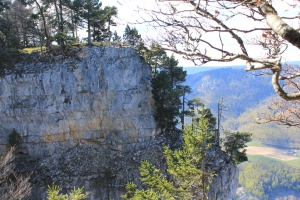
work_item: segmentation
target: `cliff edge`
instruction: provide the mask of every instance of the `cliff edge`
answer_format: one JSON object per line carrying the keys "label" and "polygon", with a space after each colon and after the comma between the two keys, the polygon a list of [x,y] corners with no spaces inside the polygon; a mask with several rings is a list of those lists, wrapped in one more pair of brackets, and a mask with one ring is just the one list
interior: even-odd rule
{"label": "cliff edge", "polygon": [[[40,57],[29,55],[9,69],[5,69],[5,74],[0,79],[0,153],[6,153],[9,133],[14,129],[22,136],[22,146],[19,150],[17,170],[24,173],[32,172],[33,193],[29,199],[46,199],[46,186],[55,183],[62,186],[63,192],[70,191],[74,186],[79,187],[84,186],[86,191],[91,191],[90,200],[106,200],[111,198],[117,200],[124,191],[125,186],[128,181],[139,182],[139,168],[141,161],[145,159],[165,171],[165,163],[162,153],[162,144],[165,143],[164,139],[156,137],[156,124],[153,117],[154,107],[151,91],[151,69],[135,51],[130,49],[111,47],[93,47],[73,49],[68,56]],[[207,166],[218,174],[214,180],[210,192],[212,199],[227,200],[232,199],[235,193],[238,175],[237,168],[219,148],[210,150]]]}
{"label": "cliff edge", "polygon": [[155,122],[153,116],[153,111],[151,89],[151,69],[139,56],[133,49],[110,48],[98,47],[94,48],[77,49],[70,53],[70,57],[57,56],[52,58],[46,58],[31,62],[25,60],[15,65],[14,71],[0,79],[0,135],[2,139],[0,145],[0,151],[4,152],[6,147],[8,134],[14,128],[20,133],[23,139],[23,145],[29,155],[47,156],[64,151],[76,145],[93,142],[100,145],[104,148],[119,150],[131,149],[134,145],[150,139],[155,134]]}

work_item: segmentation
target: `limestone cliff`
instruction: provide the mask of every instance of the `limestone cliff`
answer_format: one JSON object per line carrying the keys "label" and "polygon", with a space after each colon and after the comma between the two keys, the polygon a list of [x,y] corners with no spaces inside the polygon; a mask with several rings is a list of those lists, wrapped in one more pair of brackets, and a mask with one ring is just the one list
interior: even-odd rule
{"label": "limestone cliff", "polygon": [[[62,186],[64,191],[68,191],[74,186],[80,187],[84,186],[87,191],[91,191],[90,199],[118,199],[128,181],[139,182],[139,168],[141,160],[146,159],[161,169],[165,169],[164,159],[162,153],[162,143],[166,143],[166,138],[156,136],[156,126],[153,116],[153,101],[151,93],[151,69],[134,50],[110,47],[92,47],[72,50],[69,56],[41,57],[28,56],[5,72],[4,77],[0,78],[0,153],[5,153],[9,134],[14,127],[21,135],[23,140],[22,148],[18,157],[18,170],[22,172],[33,172],[31,181],[34,185],[34,190],[30,199],[46,199],[46,186],[54,182]],[[233,198],[237,184],[237,169],[219,148],[213,148],[207,161],[207,167],[217,172],[218,176],[214,179],[210,195],[213,199],[228,200]]]}
{"label": "limestone cliff", "polygon": [[1,149],[3,153],[7,140],[7,134],[14,128],[20,133],[29,155],[45,156],[64,151],[75,145],[86,142],[94,142],[106,148],[121,150],[131,149],[133,145],[150,139],[155,131],[155,122],[153,118],[151,102],[152,102],[150,85],[151,75],[151,69],[142,61],[137,53],[130,49],[108,48],[99,47],[79,50],[74,50],[69,58],[60,56],[27,63],[26,60],[16,65],[14,71],[0,80],[0,119]]}

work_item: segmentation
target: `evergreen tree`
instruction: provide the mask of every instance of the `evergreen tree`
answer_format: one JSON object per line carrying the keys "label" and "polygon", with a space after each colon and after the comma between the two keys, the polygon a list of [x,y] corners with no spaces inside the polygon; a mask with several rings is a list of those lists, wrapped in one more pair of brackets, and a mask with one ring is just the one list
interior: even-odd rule
{"label": "evergreen tree", "polygon": [[9,9],[10,5],[11,2],[6,0],[0,0],[0,13],[5,10]]}
{"label": "evergreen tree", "polygon": [[181,95],[179,96],[182,96],[181,106],[181,110],[179,115],[181,120],[182,130],[184,130],[185,120],[184,121],[185,117],[185,116],[189,114],[188,110],[186,110],[186,104],[188,104],[189,103],[186,98],[186,94],[191,93],[191,88],[188,86],[179,85],[178,87],[177,85],[177,88],[180,92]]}
{"label": "evergreen tree", "polygon": [[78,17],[80,17],[83,21],[84,19],[87,26],[88,40],[88,44],[91,44],[91,38],[92,34],[91,33],[91,29],[95,20],[96,16],[99,16],[100,12],[101,14],[101,9],[102,3],[97,0],[75,0],[73,4],[74,4],[78,13]]}
{"label": "evergreen tree", "polygon": [[121,38],[115,30],[112,37],[112,41],[121,41]]}
{"label": "evergreen tree", "polygon": [[[209,130],[214,131],[215,129],[216,123],[216,119],[213,115],[210,109],[208,108],[206,108],[202,107],[204,108],[198,111],[198,115],[205,117],[207,120],[208,118],[208,124]],[[200,119],[198,118],[194,119],[197,121]]]}
{"label": "evergreen tree", "polygon": [[111,7],[110,6],[106,6],[103,10],[101,9],[95,12],[95,14],[93,22],[93,37],[94,41],[110,41],[112,36],[112,33],[110,29],[111,25],[116,25],[112,18],[117,15],[117,9],[115,6]]}
{"label": "evergreen tree", "polygon": [[10,134],[9,133],[8,143],[10,147],[12,147],[19,148],[22,142],[22,138],[20,134],[19,134],[14,128]]}
{"label": "evergreen tree", "polygon": [[180,99],[177,91],[173,89],[171,80],[167,72],[165,71],[161,71],[157,76],[156,78],[152,80],[152,84],[153,90],[152,88],[153,97],[155,101],[155,104],[156,108],[154,116],[156,121],[157,121],[158,126],[161,130],[162,131],[167,128],[174,128],[178,122],[178,121],[179,120],[175,117],[179,115],[179,111],[181,104]]}
{"label": "evergreen tree", "polygon": [[89,192],[85,193],[83,191],[84,188],[77,188],[77,189],[74,187],[69,194],[60,194],[61,190],[61,189],[59,186],[52,184],[52,186],[48,186],[47,192],[48,198],[47,196],[47,200],[80,200],[87,199],[89,195]]}
{"label": "evergreen tree", "polygon": [[24,6],[18,1],[14,1],[14,2],[10,4],[10,9],[7,9],[0,13],[0,50],[4,50],[6,47],[15,48],[17,49],[23,46],[28,45],[28,29],[27,24],[29,20],[31,9],[27,8]]}
{"label": "evergreen tree", "polygon": [[165,56],[164,55],[162,66],[162,70],[167,72],[171,80],[172,87],[175,89],[176,87],[177,86],[184,82],[187,74],[186,75],[186,71],[183,71],[183,68],[178,66],[178,59],[177,61],[172,53],[171,57]]}
{"label": "evergreen tree", "polygon": [[[167,171],[169,176],[163,174],[152,164],[147,161],[143,161],[140,168],[141,180],[146,187],[140,191],[134,183],[128,183],[126,187],[128,194],[121,196],[126,199],[165,199],[172,200],[199,199],[207,199],[206,193],[209,188],[209,180],[213,175],[212,173],[208,173],[205,169],[204,163],[207,150],[210,148],[210,144],[207,142],[211,137],[208,120],[203,117],[201,117],[198,122],[194,123],[193,126],[190,125],[185,128],[183,138],[184,136],[184,143],[182,149],[171,151],[168,147],[164,147],[164,154],[167,164]],[[171,179],[167,177],[173,177]]]}
{"label": "evergreen tree", "polygon": [[[28,1],[34,1],[37,6],[38,5],[40,12],[42,10],[41,14],[44,30],[48,22],[51,26],[53,30],[52,31],[54,34],[52,38],[54,40],[61,46],[62,50],[65,50],[66,43],[68,42],[68,28],[69,24],[68,19],[68,14],[70,10],[70,4],[71,4],[70,0],[44,0],[40,1],[36,0],[25,0]],[[51,18],[49,21],[45,20],[45,14],[47,9],[49,9],[48,13],[49,11],[48,17]],[[43,3],[40,5],[37,4]]]}
{"label": "evergreen tree", "polygon": [[[154,43],[146,51],[142,52],[142,55],[145,60],[152,68],[152,89],[153,97],[155,101],[156,110],[154,116],[157,122],[159,128],[163,131],[167,128],[170,129],[174,128],[179,122],[178,117],[184,122],[182,117],[186,113],[179,110],[184,109],[185,99],[185,94],[190,92],[190,87],[181,85],[185,80],[186,75],[186,71],[183,71],[183,68],[178,66],[178,60],[175,59],[174,55],[168,57],[165,51],[158,45]],[[132,29],[127,25],[123,38],[127,39],[130,38],[134,38],[134,35],[140,36],[134,28]],[[181,102],[181,97],[183,97]]]}
{"label": "evergreen tree", "polygon": [[123,41],[125,42],[133,48],[138,49],[142,46],[143,46],[142,44],[142,40],[141,36],[138,32],[138,30],[134,27],[132,28],[128,25],[127,25],[124,32],[123,37]]}
{"label": "evergreen tree", "polygon": [[158,73],[159,69],[160,68],[162,67],[165,56],[167,55],[165,51],[162,49],[160,45],[153,43],[150,47],[150,49],[149,50],[144,52],[143,55],[144,60],[152,67],[152,77],[155,79]]}
{"label": "evergreen tree", "polygon": [[202,103],[200,98],[195,98],[191,100],[187,103],[189,110],[186,111],[186,115],[192,117],[192,121],[200,121],[198,120],[202,117],[204,117],[208,120],[209,124],[209,128],[211,131],[215,131],[216,121],[217,121],[216,119],[209,108],[205,108],[205,105]]}
{"label": "evergreen tree", "polygon": [[252,139],[252,134],[250,133],[242,133],[238,132],[234,133],[227,132],[226,134],[225,132],[225,137],[222,141],[223,147],[225,151],[236,164],[238,164],[245,161],[248,161],[247,154],[246,156],[246,151],[245,147],[247,147],[246,143],[251,141]]}

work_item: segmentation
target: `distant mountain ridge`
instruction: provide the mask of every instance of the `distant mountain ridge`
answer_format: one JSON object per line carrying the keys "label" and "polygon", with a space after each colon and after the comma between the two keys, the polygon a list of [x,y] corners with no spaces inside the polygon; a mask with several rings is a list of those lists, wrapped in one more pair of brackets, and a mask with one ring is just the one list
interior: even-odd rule
{"label": "distant mountain ridge", "polygon": [[246,72],[242,69],[226,68],[222,68],[220,69],[215,69],[194,74],[187,75],[186,82],[183,84],[189,85],[192,89],[192,93],[188,97],[189,99],[199,97],[203,100],[207,107],[210,107],[216,114],[217,105],[219,101],[223,98],[223,102],[231,112],[230,116],[235,117],[239,116],[247,109],[256,106],[258,106],[260,102],[269,97],[275,94],[275,93],[271,84],[271,76],[255,76],[248,72]]}
{"label": "distant mountain ridge", "polygon": [[187,67],[183,67],[184,70],[187,71],[187,74],[195,74],[201,72],[208,71],[216,69],[228,68],[241,69],[245,69],[245,66],[244,65],[240,65],[238,66],[231,66],[227,67],[221,66],[213,66],[207,67],[201,66]]}
{"label": "distant mountain ridge", "polygon": [[188,75],[184,84],[189,85],[192,89],[192,94],[187,95],[187,99],[199,97],[206,106],[210,108],[215,116],[217,116],[217,111],[218,103],[223,97],[223,103],[226,107],[222,115],[222,127],[227,130],[234,131],[249,132],[253,133],[254,139],[258,140],[267,144],[279,145],[295,147],[300,147],[300,138],[298,134],[297,135],[298,129],[292,127],[280,126],[274,123],[260,125],[253,122],[260,114],[269,112],[268,106],[269,107],[274,99],[279,98],[277,94],[275,93],[271,83],[271,76],[255,76],[248,72],[246,72],[242,69],[225,68],[221,68]]}
{"label": "distant mountain ridge", "polygon": [[[234,65],[230,66],[195,66],[187,67],[183,67],[183,69],[187,71],[187,74],[193,74],[201,72],[206,71],[217,69],[228,68],[240,69],[244,69],[247,67],[244,65]],[[300,65],[300,61],[287,61],[289,62],[282,62],[283,65],[285,65],[285,63],[287,63],[291,65]]]}

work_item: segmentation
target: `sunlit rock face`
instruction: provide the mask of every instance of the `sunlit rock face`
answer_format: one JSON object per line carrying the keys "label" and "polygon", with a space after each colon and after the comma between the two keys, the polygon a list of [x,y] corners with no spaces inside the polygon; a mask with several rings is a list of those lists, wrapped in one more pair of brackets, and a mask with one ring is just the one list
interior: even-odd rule
{"label": "sunlit rock face", "polygon": [[[5,75],[0,78],[0,153],[5,153],[7,146],[9,133],[15,128],[22,137],[22,145],[16,158],[17,166],[16,171],[31,175],[30,183],[34,184],[30,200],[47,199],[47,186],[53,183],[62,186],[62,192],[67,193],[74,187],[84,187],[85,191],[91,192],[88,199],[95,200],[121,199],[119,195],[124,194],[126,182],[135,182],[141,187],[139,168],[142,160],[147,160],[159,168],[162,172],[166,172],[166,166],[162,146],[168,143],[169,139],[156,133],[156,125],[153,117],[154,107],[151,91],[151,69],[134,50],[114,47],[75,48],[66,56],[53,56],[49,57],[33,55],[29,56],[5,71]],[[206,163],[207,169],[217,175],[212,182],[209,197],[220,200],[229,200],[234,198],[238,175],[236,167],[218,147],[214,147],[208,153]],[[181,130],[170,134],[180,138]]]}
{"label": "sunlit rock face", "polygon": [[69,56],[58,56],[50,58],[41,58],[35,61],[26,60],[16,65],[14,69],[6,72],[6,76],[0,79],[0,118],[1,152],[5,151],[8,135],[14,127],[23,139],[23,150],[30,155],[49,155],[63,151],[78,144],[89,143],[99,144],[105,148],[121,151],[133,147],[137,144],[151,139],[155,131],[155,122],[153,116],[153,103],[150,86],[151,74],[151,69],[134,50],[130,49],[107,47],[95,47],[91,48],[78,49],[71,51]]}

